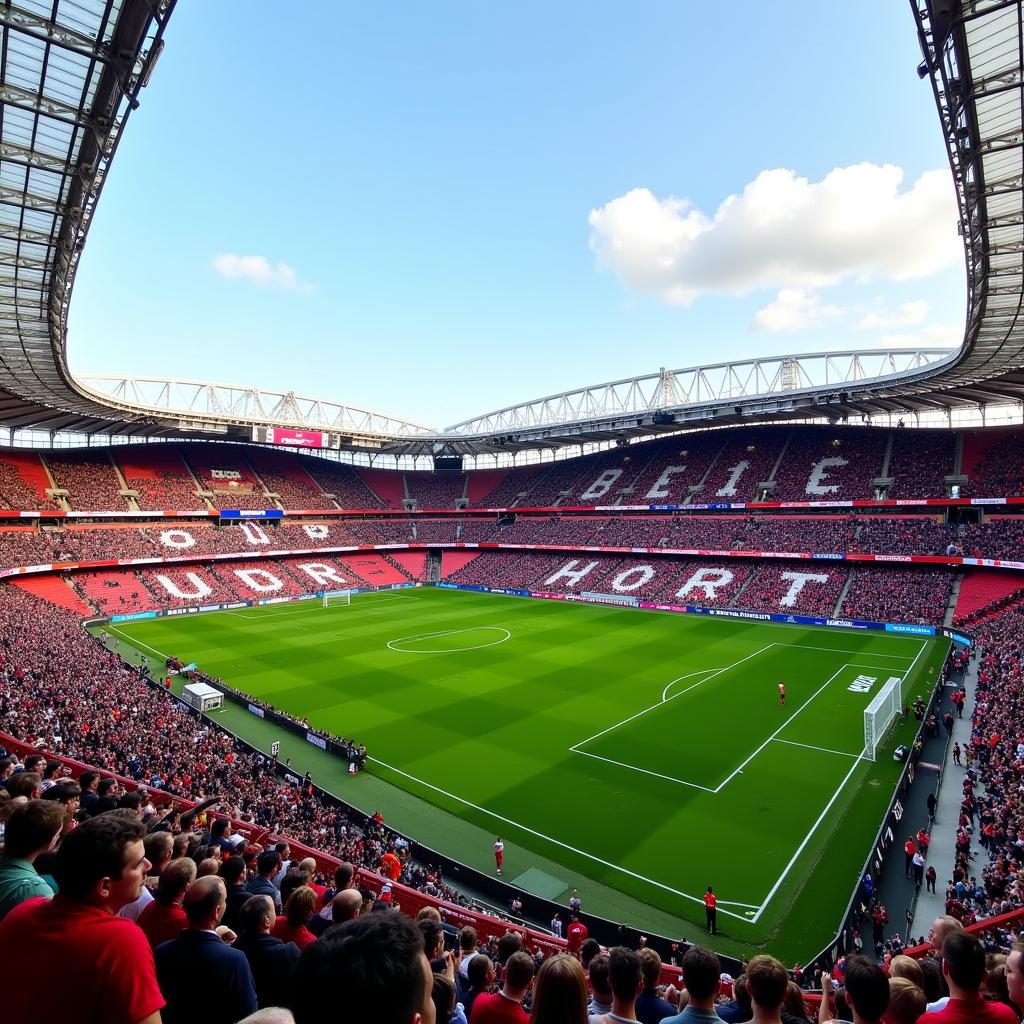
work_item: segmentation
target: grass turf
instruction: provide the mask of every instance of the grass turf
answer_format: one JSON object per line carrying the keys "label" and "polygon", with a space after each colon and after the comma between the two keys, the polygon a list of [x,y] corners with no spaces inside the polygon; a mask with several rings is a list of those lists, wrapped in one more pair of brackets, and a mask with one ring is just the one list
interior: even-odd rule
{"label": "grass turf", "polygon": [[[720,950],[739,955],[766,947],[786,958],[806,958],[828,942],[847,904],[900,770],[885,751],[876,763],[863,760],[863,709],[890,675],[903,677],[904,695],[928,692],[945,655],[946,641],[638,612],[622,608],[517,599],[425,588],[357,596],[351,605],[324,609],[312,602],[132,623],[116,627],[118,634],[153,653],[174,655],[318,726],[368,744],[372,775],[484,829],[474,850],[444,840],[444,825],[412,834],[473,866],[493,869],[488,842],[498,832],[507,839],[506,874],[513,878],[537,863],[583,892],[622,893],[627,899],[590,898],[584,908],[647,927],[691,937],[703,928],[702,892],[711,883],[719,897]],[[237,710],[230,727],[251,738],[258,719]],[[358,804],[359,781],[328,787]],[[386,786],[373,793],[390,821]],[[849,688],[860,675],[874,680],[867,692]],[[787,705],[779,706],[777,682],[786,682]],[[896,731],[902,741],[914,733],[912,721]]]}

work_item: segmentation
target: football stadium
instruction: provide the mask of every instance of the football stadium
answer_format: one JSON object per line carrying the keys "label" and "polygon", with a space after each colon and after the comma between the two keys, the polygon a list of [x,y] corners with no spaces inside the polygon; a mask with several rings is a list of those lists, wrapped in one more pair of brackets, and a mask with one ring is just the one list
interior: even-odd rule
{"label": "football stadium", "polygon": [[[741,264],[760,244],[776,300],[754,317],[764,331],[817,327],[818,350],[689,363],[592,385],[581,358],[576,386],[556,393],[562,365],[535,352],[526,392],[492,412],[475,413],[475,386],[448,381],[450,350],[426,346],[406,369],[448,427],[353,405],[368,385],[357,371],[339,378],[351,392],[313,398],[292,390],[304,342],[283,337],[269,370],[245,350],[229,354],[239,382],[219,384],[182,371],[189,347],[152,346],[164,376],[76,371],[72,289],[92,325],[131,305],[142,261],[89,258],[92,216],[153,184],[110,174],[123,137],[162,130],[147,114],[147,94],[186,71],[203,22],[172,0],[57,0],[0,7],[0,153],[4,263],[0,293],[0,942],[11,970],[10,1020],[175,1021],[214,1013],[224,1021],[259,1020],[501,1021],[674,1020],[688,1003],[739,1022],[785,1009],[790,1019],[1019,1020],[1024,1010],[1024,327],[1024,1],[913,0],[901,17],[918,64],[900,69],[929,94],[929,132],[943,143],[967,309],[952,345],[937,332],[887,333],[885,346],[826,347],[842,321],[891,331],[922,322],[924,303],[904,302],[899,313],[819,302],[835,270],[814,247],[805,278],[788,276],[790,236],[814,233],[806,220],[722,252],[698,239],[759,202],[751,185],[708,218],[676,198],[637,214],[638,189],[590,213],[596,264],[676,311],[742,287],[707,284],[717,260]],[[939,249],[920,193],[905,214],[859,209],[871,244]],[[339,303],[282,263],[222,254],[213,263],[221,278]],[[665,222],[674,248],[654,247],[658,274],[646,279],[622,254]],[[841,273],[864,278],[893,254],[864,251]],[[368,343],[363,354],[385,379],[403,358]],[[214,324],[207,295],[173,299]],[[61,987],[41,983],[52,962],[71,975]],[[495,375],[517,356],[495,340]],[[831,193],[813,219],[839,220]],[[172,213],[188,189],[157,196]]]}

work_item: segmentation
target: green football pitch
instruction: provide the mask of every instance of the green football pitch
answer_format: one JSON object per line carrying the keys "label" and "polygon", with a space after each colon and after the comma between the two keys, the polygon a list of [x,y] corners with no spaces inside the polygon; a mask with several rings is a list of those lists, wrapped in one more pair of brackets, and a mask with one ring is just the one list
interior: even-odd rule
{"label": "green football pitch", "polygon": [[[929,692],[946,653],[947,641],[791,626],[420,588],[354,596],[348,607],[309,602],[129,623],[107,629],[150,655],[171,654],[321,728],[364,742],[370,753],[369,772],[349,781],[339,764],[296,738],[282,747],[300,768],[313,763],[315,780],[364,810],[381,809],[389,822],[470,866],[493,871],[490,847],[496,833],[506,839],[506,879],[560,898],[578,886],[586,910],[681,938],[702,934],[704,890],[710,883],[719,897],[720,950],[740,955],[765,947],[788,959],[805,958],[827,944],[842,916],[891,797],[900,767],[891,757],[892,745],[913,735],[913,721],[899,724],[875,762],[863,757],[864,708],[890,677],[901,678],[905,698]],[[224,724],[266,750],[274,727],[237,707],[225,711]],[[778,682],[785,681],[787,703],[779,705]]]}

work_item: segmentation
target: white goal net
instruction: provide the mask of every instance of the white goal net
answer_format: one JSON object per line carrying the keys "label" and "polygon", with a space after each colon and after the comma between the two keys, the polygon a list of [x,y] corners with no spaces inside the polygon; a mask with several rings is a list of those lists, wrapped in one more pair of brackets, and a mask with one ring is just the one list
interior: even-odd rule
{"label": "white goal net", "polygon": [[322,596],[322,606],[325,608],[341,605],[349,605],[351,602],[351,589],[325,591]]}
{"label": "white goal net", "polygon": [[877,760],[877,752],[891,725],[902,712],[902,677],[894,676],[888,679],[864,711],[864,731],[865,737],[864,758],[873,761]]}

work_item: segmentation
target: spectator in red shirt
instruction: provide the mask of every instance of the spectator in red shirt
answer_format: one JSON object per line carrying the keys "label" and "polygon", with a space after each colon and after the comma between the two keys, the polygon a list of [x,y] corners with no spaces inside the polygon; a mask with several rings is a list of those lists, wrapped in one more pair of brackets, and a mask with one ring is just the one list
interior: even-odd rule
{"label": "spectator in red shirt", "polygon": [[401,874],[402,867],[401,862],[395,854],[389,850],[382,856],[380,864],[381,872],[393,881],[398,881]]}
{"label": "spectator in red shirt", "polygon": [[154,950],[162,943],[176,938],[187,925],[187,918],[181,904],[189,887],[195,880],[197,872],[196,862],[189,858],[179,858],[168,863],[161,873],[154,899],[142,912],[137,922]]}
{"label": "spectator in red shirt", "polygon": [[301,950],[316,940],[316,936],[309,930],[308,924],[315,914],[318,906],[318,898],[316,892],[307,884],[296,889],[288,896],[284,909],[284,914],[276,919],[272,934],[286,943],[293,942]]}
{"label": "spectator in red shirt", "polygon": [[576,915],[572,915],[570,924],[567,931],[567,949],[570,954],[578,957],[581,945],[588,938],[588,930],[585,924],[582,923]]}
{"label": "spectator in red shirt", "polygon": [[922,1015],[918,1024],[1017,1024],[1016,1014],[1005,1004],[986,1001],[979,993],[986,974],[984,949],[977,937],[962,931],[955,931],[947,936],[942,946],[942,971],[950,992],[950,998],[944,1009]]}
{"label": "spectator in red shirt", "polygon": [[473,1024],[528,1024],[529,1016],[522,1008],[522,1000],[533,984],[535,969],[534,960],[526,953],[520,951],[511,955],[506,962],[504,970],[504,984],[499,992],[491,994],[483,993],[473,1002],[472,1015]]}
{"label": "spectator in red shirt", "polygon": [[904,846],[905,858],[905,875],[908,879],[913,877],[913,859],[917,849],[913,835],[909,836]]}
{"label": "spectator in red shirt", "polygon": [[[53,900],[32,899],[13,909],[0,924],[0,948],[4,948],[4,973],[18,982],[6,988],[3,1013],[5,1024],[37,1024],[41,1021],[116,1022],[120,1024],[159,1024],[164,1000],[157,985],[153,954],[143,934],[133,922],[115,916],[122,907],[138,898],[149,866],[142,841],[145,830],[136,813],[115,810],[87,820],[64,839],[57,856],[55,875],[60,890]],[[60,984],[53,983],[53,964],[60,963]]]}

